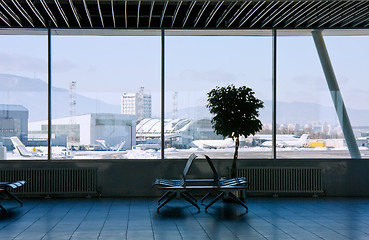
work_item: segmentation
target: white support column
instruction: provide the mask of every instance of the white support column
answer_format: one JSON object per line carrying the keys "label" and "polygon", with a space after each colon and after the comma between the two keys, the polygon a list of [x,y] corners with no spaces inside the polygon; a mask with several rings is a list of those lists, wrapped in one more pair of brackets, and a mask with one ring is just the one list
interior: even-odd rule
{"label": "white support column", "polygon": [[360,159],[361,155],[359,150],[357,144],[352,128],[345,106],[334,72],[324,40],[322,34],[322,30],[313,30],[312,34],[321,63],[325,76],[331,95],[341,127],[343,131],[344,135],[351,157],[351,158]]}

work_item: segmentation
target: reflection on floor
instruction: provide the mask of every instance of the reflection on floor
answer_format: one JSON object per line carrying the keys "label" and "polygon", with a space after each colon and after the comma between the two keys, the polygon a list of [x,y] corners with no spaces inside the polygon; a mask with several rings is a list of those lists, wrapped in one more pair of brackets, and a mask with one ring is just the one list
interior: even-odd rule
{"label": "reflection on floor", "polygon": [[[203,210],[198,214],[196,208],[182,200],[174,200],[161,209],[160,215],[156,212],[157,198],[127,198],[125,199],[58,199],[24,200],[24,207],[11,209],[8,215],[0,217],[0,239],[130,239],[169,239],[173,240],[178,239],[306,239],[369,239],[369,198],[250,198],[246,200],[250,211],[246,214],[244,208],[236,204],[218,202],[206,214]],[[13,203],[1,201],[6,206],[11,208]]]}

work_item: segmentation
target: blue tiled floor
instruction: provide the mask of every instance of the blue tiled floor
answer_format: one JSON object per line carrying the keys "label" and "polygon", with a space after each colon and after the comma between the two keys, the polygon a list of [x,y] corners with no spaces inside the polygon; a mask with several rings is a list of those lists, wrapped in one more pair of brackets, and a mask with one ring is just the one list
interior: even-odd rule
{"label": "blue tiled floor", "polygon": [[[335,240],[344,239],[369,239],[369,198],[250,198],[246,200],[250,211],[246,214],[244,208],[236,204],[219,202],[209,209],[208,213],[202,212],[198,213],[196,208],[181,200],[174,200],[160,210],[160,214],[156,213],[157,199],[151,198],[126,198],[124,199],[58,199],[24,200],[24,207],[11,209],[8,215],[0,215],[0,239],[102,239],[168,239],[172,240],[181,239],[227,239],[323,239]],[[6,207],[12,207],[12,202],[2,201]]]}

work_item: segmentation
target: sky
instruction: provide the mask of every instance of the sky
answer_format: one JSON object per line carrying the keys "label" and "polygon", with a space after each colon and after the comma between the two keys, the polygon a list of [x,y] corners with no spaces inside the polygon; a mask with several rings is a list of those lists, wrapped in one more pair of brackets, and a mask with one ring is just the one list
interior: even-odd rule
{"label": "sky", "polygon": [[[129,37],[125,36],[59,36],[52,36],[52,86],[68,89],[71,81],[76,81],[76,93],[93,98],[98,98],[108,103],[120,105],[120,94],[127,92],[137,92],[143,85],[145,92],[153,94],[153,115],[160,115],[161,48],[160,36]],[[265,101],[272,99],[272,37],[216,37],[212,36],[204,37],[182,37],[168,36],[165,40],[166,111],[171,111],[173,107],[174,93],[178,92],[178,109],[196,106],[205,106],[207,94],[213,87],[233,84],[237,86],[246,85],[255,90],[256,96]],[[325,106],[333,106],[316,50],[311,36],[300,36],[296,37],[278,37],[277,60],[277,101],[318,103]],[[367,67],[369,58],[369,36],[347,36],[343,37],[325,37],[327,47],[346,106],[350,108],[369,110],[369,68]],[[13,74],[47,81],[47,36],[4,36],[0,36],[0,73]]]}

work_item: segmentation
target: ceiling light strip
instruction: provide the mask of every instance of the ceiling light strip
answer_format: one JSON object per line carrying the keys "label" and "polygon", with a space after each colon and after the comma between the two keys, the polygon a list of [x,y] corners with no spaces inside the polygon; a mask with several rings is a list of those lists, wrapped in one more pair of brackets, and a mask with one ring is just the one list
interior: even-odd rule
{"label": "ceiling light strip", "polygon": [[190,4],[189,8],[186,13],[185,17],[183,21],[182,27],[184,28],[185,25],[192,10],[196,3],[196,1],[192,1]]}
{"label": "ceiling light strip", "polygon": [[17,0],[12,0],[13,3],[18,10],[31,25],[33,27],[35,27],[33,21],[33,20],[23,7],[19,3]]}
{"label": "ceiling light strip", "polygon": [[267,6],[267,7],[262,10],[251,22],[250,25],[250,27],[252,27],[258,22],[270,11],[280,2],[278,1],[274,1],[276,2],[270,2]]}
{"label": "ceiling light strip", "polygon": [[62,8],[61,4],[60,4],[59,0],[54,0],[55,4],[56,4],[59,11],[66,24],[68,27],[69,29],[70,27],[69,22],[67,17],[65,13]]}
{"label": "ceiling light strip", "polygon": [[104,27],[104,23],[102,13],[100,4],[100,0],[97,0],[97,5],[100,18],[103,29]]}
{"label": "ceiling light strip", "polygon": [[305,18],[302,18],[295,23],[295,27],[297,27],[315,17],[319,19],[319,14],[324,11],[327,10],[329,11],[329,9],[333,4],[333,6],[338,3],[334,1],[330,1],[332,2],[324,2],[323,1],[322,6],[318,6],[316,9],[316,11],[308,11],[310,12],[303,17]]}
{"label": "ceiling light strip", "polygon": [[274,29],[275,27],[286,19],[297,11],[303,7],[306,3],[311,4],[311,2],[305,2],[298,1],[300,2],[292,2],[296,5],[292,7],[284,13],[276,20],[272,23]]}
{"label": "ceiling light strip", "polygon": [[80,20],[78,16],[77,10],[72,1],[73,0],[69,0],[70,5],[73,13],[80,28],[81,26]]}
{"label": "ceiling light strip", "polygon": [[243,17],[239,23],[239,26],[237,27],[241,28],[248,20],[265,2],[266,1],[261,1],[263,2],[257,2],[251,10]]}
{"label": "ceiling light strip", "polygon": [[338,19],[334,21],[329,24],[329,28],[330,28],[348,18],[352,16],[352,14],[356,12],[358,8],[359,8],[363,5],[367,3],[368,2],[362,1],[364,2],[358,2],[352,6],[346,9],[341,14]]}
{"label": "ceiling light strip", "polygon": [[57,21],[55,17],[45,1],[46,0],[40,0],[41,3],[47,13],[52,21],[57,28],[58,26]]}
{"label": "ceiling light strip", "polygon": [[14,12],[4,1],[5,0],[1,0],[0,3],[0,4],[6,12],[8,14],[22,27],[23,27],[21,20]]}
{"label": "ceiling light strip", "polygon": [[182,4],[182,1],[179,1],[177,4],[175,11],[173,15],[172,24],[171,23],[171,28],[173,28],[177,15]]}
{"label": "ceiling light strip", "polygon": [[247,1],[249,2],[244,2],[240,7],[229,21],[227,25],[228,29],[234,22],[244,11],[251,3],[251,1]]}
{"label": "ceiling light strip", "polygon": [[224,2],[225,1],[219,1],[221,2],[217,2],[217,3],[207,19],[205,23],[205,28],[206,28],[213,18],[214,16],[217,12]]}
{"label": "ceiling light strip", "polygon": [[136,19],[137,23],[137,29],[139,26],[140,13],[141,1],[138,2],[137,13],[137,21]]}
{"label": "ceiling light strip", "polygon": [[320,20],[318,27],[319,28],[320,28],[327,23],[332,21],[332,20],[336,19],[340,17],[340,12],[344,11],[344,9],[346,9],[346,6],[352,3],[348,1],[343,4],[339,4],[334,10],[332,10],[331,14],[327,14],[329,15],[325,17],[326,18]]}
{"label": "ceiling light strip", "polygon": [[0,19],[4,21],[10,28],[11,26],[10,21],[9,20],[4,13],[0,11]]}
{"label": "ceiling light strip", "polygon": [[312,1],[307,6],[301,9],[291,18],[286,21],[283,26],[285,28],[290,24],[304,15],[312,9],[319,5],[322,2],[320,1],[316,2]]}
{"label": "ceiling light strip", "polygon": [[152,16],[154,6],[155,2],[156,1],[152,1],[151,4],[149,18],[149,22],[148,27],[150,28]]}
{"label": "ceiling light strip", "polygon": [[227,8],[225,12],[223,12],[223,13],[216,23],[216,28],[220,27],[219,26],[223,21],[229,13],[235,6],[238,2],[239,1],[234,1],[236,2],[231,3]]}
{"label": "ceiling light strip", "polygon": [[198,23],[201,17],[206,9],[210,3],[210,1],[205,1],[201,9],[194,22],[194,26],[195,28]]}
{"label": "ceiling light strip", "polygon": [[294,3],[292,1],[288,2],[286,2],[288,1],[284,2],[269,15],[269,17],[268,17],[262,22],[261,27],[262,28],[275,18],[277,15],[283,12],[284,12],[284,10],[292,4]]}
{"label": "ceiling light strip", "polygon": [[162,27],[162,25],[164,18],[166,10],[168,5],[168,1],[165,1],[162,12],[160,22],[160,27]]}
{"label": "ceiling light strip", "polygon": [[[316,23],[316,22],[323,21],[321,20],[325,19],[330,16],[330,14],[336,15],[335,14],[335,13],[342,5],[342,3],[337,1],[338,2],[335,2],[334,6],[327,9],[322,13],[318,16],[317,16],[312,20],[309,22],[308,22],[306,26],[309,27]],[[348,3],[344,3],[343,5],[347,4]]]}
{"label": "ceiling light strip", "polygon": [[113,27],[116,28],[115,11],[114,13],[114,0],[111,0],[111,7],[112,17],[113,23]]}
{"label": "ceiling light strip", "polygon": [[26,0],[27,3],[33,12],[42,24],[45,28],[46,26],[46,24],[44,19],[35,6],[31,0]]}
{"label": "ceiling light strip", "polygon": [[87,6],[86,0],[83,0],[85,11],[89,21],[91,28],[93,28],[93,26],[91,16]]}

